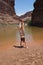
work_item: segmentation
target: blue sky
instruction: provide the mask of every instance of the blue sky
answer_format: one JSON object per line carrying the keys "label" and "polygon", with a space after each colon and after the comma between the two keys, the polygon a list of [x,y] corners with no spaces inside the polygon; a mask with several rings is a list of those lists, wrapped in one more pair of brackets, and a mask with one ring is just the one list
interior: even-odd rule
{"label": "blue sky", "polygon": [[15,8],[16,14],[20,16],[21,15],[25,13],[34,9],[33,4],[35,0],[15,0]]}

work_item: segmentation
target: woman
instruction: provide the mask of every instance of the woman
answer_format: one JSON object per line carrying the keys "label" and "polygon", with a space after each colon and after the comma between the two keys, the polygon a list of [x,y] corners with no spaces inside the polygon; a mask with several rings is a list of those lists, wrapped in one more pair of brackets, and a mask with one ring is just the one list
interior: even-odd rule
{"label": "woman", "polygon": [[25,45],[26,48],[25,36],[24,27],[24,22],[22,20],[19,24],[19,30],[21,42],[20,40],[20,46],[22,46],[22,41]]}

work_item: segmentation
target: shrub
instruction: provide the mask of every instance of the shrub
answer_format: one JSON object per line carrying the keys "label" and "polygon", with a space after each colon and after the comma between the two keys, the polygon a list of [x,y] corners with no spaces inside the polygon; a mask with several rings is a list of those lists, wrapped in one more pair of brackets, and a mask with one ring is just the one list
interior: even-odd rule
{"label": "shrub", "polygon": [[28,26],[31,26],[32,25],[32,21],[30,21],[32,20],[28,21]]}

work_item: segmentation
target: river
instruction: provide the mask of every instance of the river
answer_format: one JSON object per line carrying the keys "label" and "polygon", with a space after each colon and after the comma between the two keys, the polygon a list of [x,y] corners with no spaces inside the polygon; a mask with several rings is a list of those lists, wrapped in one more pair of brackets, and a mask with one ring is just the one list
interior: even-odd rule
{"label": "river", "polygon": [[[20,38],[18,29],[17,28],[16,30],[17,26],[11,25],[9,26],[8,26],[0,28],[0,49],[6,48],[13,45],[15,42],[15,41],[20,42]],[[43,28],[41,27],[42,28],[38,27],[33,27],[25,26],[25,38],[27,43],[29,44],[30,43],[43,44]]]}

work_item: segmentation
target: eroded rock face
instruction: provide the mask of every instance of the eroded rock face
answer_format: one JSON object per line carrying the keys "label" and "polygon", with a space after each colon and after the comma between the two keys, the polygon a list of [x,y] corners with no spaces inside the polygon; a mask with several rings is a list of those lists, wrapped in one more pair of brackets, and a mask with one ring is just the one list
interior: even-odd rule
{"label": "eroded rock face", "polygon": [[12,15],[17,14],[15,13],[14,4],[15,6],[14,1],[16,0],[0,0],[0,13]]}
{"label": "eroded rock face", "polygon": [[32,11],[28,11],[30,12],[27,12],[19,17],[21,20],[22,18],[22,21],[26,22],[31,20],[32,15]]}
{"label": "eroded rock face", "polygon": [[34,10],[32,16],[32,25],[41,26],[43,26],[43,0],[36,0],[34,4]]}

